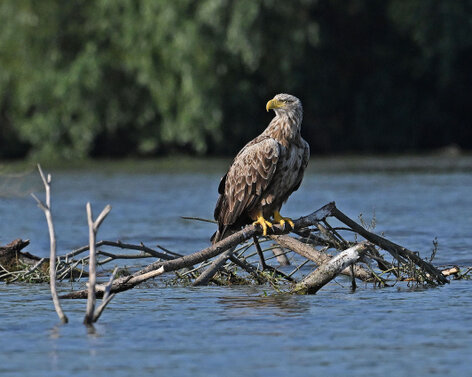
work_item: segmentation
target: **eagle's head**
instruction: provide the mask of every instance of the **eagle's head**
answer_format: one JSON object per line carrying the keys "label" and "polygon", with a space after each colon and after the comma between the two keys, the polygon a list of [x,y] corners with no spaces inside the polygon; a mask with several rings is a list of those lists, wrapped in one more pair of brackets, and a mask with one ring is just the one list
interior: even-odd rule
{"label": "eagle's head", "polygon": [[303,110],[301,102],[298,98],[292,95],[283,93],[281,94],[277,94],[274,98],[267,102],[266,109],[268,112],[272,108],[276,114],[276,118],[282,118],[290,120],[290,125],[299,128],[302,120],[303,114]]}
{"label": "eagle's head", "polygon": [[275,111],[276,115],[281,115],[284,113],[288,114],[293,113],[302,113],[302,105],[300,100],[296,97],[292,95],[283,93],[281,94],[277,94],[274,98],[267,102],[266,109],[268,112],[271,108]]}

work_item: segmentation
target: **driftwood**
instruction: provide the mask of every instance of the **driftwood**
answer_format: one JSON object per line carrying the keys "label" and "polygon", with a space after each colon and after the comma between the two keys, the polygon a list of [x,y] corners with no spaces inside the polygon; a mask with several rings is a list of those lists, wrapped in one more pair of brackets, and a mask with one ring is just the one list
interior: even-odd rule
{"label": "driftwood", "polygon": [[[314,262],[318,265],[322,265],[328,262],[332,257],[332,256],[324,252],[318,250],[309,244],[300,241],[286,235],[276,235],[270,237],[282,246],[292,250],[304,257]],[[370,281],[374,281],[376,278],[372,272],[358,265],[354,266],[354,277],[363,281],[369,282]],[[340,271],[341,274],[351,276],[353,271],[347,268]]]}
{"label": "driftwood", "polygon": [[[294,221],[294,232],[300,232],[311,227],[316,227],[328,217],[334,217],[347,225],[350,229],[368,240],[371,244],[362,244],[362,248],[354,246],[353,250],[357,250],[359,254],[365,255],[366,259],[372,258],[378,261],[379,257],[375,254],[364,250],[377,246],[392,254],[398,264],[409,265],[415,265],[425,282],[432,284],[443,284],[448,282],[444,275],[432,265],[418,257],[418,255],[386,239],[368,231],[338,210],[334,203],[329,203],[320,209],[307,216],[302,217]],[[220,268],[227,259],[234,261],[235,256],[228,250],[255,236],[261,236],[260,227],[253,225],[248,225],[241,230],[207,248],[192,254],[168,260],[159,260],[128,276],[116,279],[111,286],[110,293],[128,290],[148,280],[162,275],[166,273],[192,267],[197,264],[221,255],[213,265]],[[313,248],[308,250],[306,246],[302,247],[299,241],[279,235],[287,234],[289,230],[283,229],[275,224],[271,237],[283,246],[288,247],[292,250],[309,259],[314,260],[320,265],[318,274],[323,274],[324,270],[320,268],[327,264],[331,265],[335,259],[321,254],[316,257]],[[365,281],[383,281],[373,272],[356,266],[352,269],[354,276]],[[62,298],[84,298],[88,295],[86,290],[80,290],[63,295]],[[338,246],[346,246],[347,242],[340,237],[335,230],[328,226],[327,230],[336,237]],[[97,295],[105,291],[105,285],[97,285]],[[340,264],[345,267],[338,271],[353,275],[351,271],[345,269],[349,264]],[[336,276],[338,272],[332,274],[330,269],[330,274],[324,273],[332,278]],[[210,274],[204,277],[205,283],[211,278]],[[245,271],[255,270],[246,266]],[[240,266],[244,263],[240,261],[236,263]],[[212,268],[212,273],[217,271],[217,268]],[[308,294],[312,289],[305,289]],[[325,283],[331,279],[324,279]],[[304,291],[300,288],[297,292]]]}
{"label": "driftwood", "polygon": [[[158,261],[151,264],[127,277],[116,279],[112,285],[111,292],[120,292],[130,289],[143,282],[161,275],[167,272],[175,271],[192,266],[214,257],[235,246],[249,239],[255,235],[261,235],[261,230],[256,225],[248,225],[241,230],[207,248],[189,255],[166,261]],[[324,219],[329,215],[335,203],[330,203],[309,215],[294,221],[295,229],[304,228]],[[65,294],[61,298],[84,298],[88,295],[86,289]],[[289,233],[277,224],[273,228],[274,233],[279,234]],[[97,285],[97,292],[104,292],[104,286]]]}
{"label": "driftwood", "polygon": [[[60,298],[89,298],[87,306],[87,312],[84,322],[88,325],[96,320],[115,293],[131,289],[144,282],[169,272],[176,272],[177,280],[195,285],[203,285],[211,283],[225,284],[224,277],[228,279],[226,284],[251,283],[238,275],[237,268],[258,284],[270,283],[275,289],[280,290],[281,284],[289,284],[288,292],[300,294],[314,293],[339,274],[350,276],[355,288],[355,279],[386,285],[391,275],[396,280],[414,281],[418,284],[440,285],[449,282],[444,275],[460,276],[460,270],[449,270],[442,272],[415,253],[369,231],[337,209],[333,201],[309,215],[295,220],[293,229],[285,229],[275,224],[268,237],[262,237],[259,225],[249,225],[209,247],[188,255],[181,255],[159,246],[160,252],[143,244],[137,245],[103,240],[96,243],[96,234],[99,223],[105,217],[102,213],[94,223],[91,218],[91,209],[88,205],[89,232],[90,236],[89,244],[61,256],[52,255],[58,278],[73,277],[72,272],[82,266],[83,276],[90,275],[88,288],[63,294]],[[130,274],[114,279],[116,268],[107,284],[96,284],[96,265],[102,265],[116,259],[133,259],[138,258],[158,258],[154,262]],[[270,267],[272,272],[262,271],[249,259],[257,255],[253,248],[260,243],[272,243],[268,248],[259,248],[258,253],[270,252],[272,256],[265,255],[266,261],[277,258],[272,253],[296,254],[300,256],[295,261],[295,268],[287,274]],[[19,251],[29,242],[19,240],[7,250],[0,247],[0,262],[5,255],[27,255]],[[38,258],[31,255],[29,265],[20,272],[27,275],[30,270],[37,271],[49,262],[49,258]],[[99,249],[101,246],[140,251],[140,254],[117,254]],[[345,239],[342,234],[357,234],[368,242],[356,242]],[[327,218],[334,218],[345,224],[345,228],[332,228]],[[0,277],[15,274],[0,263]],[[307,275],[301,270],[314,264],[318,267]],[[103,297],[101,306],[95,310],[94,297]],[[394,261],[385,260],[383,250],[390,254]],[[292,284],[294,274],[303,276]],[[288,235],[289,231],[299,235],[298,239]],[[43,204],[43,210],[49,208],[50,202]],[[91,256],[80,256],[88,250]]]}
{"label": "driftwood", "polygon": [[208,269],[203,272],[193,283],[194,286],[198,286],[207,285],[211,279],[217,272],[220,268],[221,269],[228,259],[232,256],[234,250],[234,246],[221,254],[215,259]]}
{"label": "driftwood", "polygon": [[13,282],[20,280],[33,282],[40,281],[44,281],[44,276],[49,270],[49,258],[40,258],[27,252],[20,251],[24,248],[29,245],[30,241],[28,240],[17,239],[4,246],[0,246],[0,280],[5,280],[9,282]]}
{"label": "driftwood", "polygon": [[334,206],[332,209],[331,215],[348,226],[354,231],[369,241],[390,253],[395,259],[399,260],[402,258],[413,263],[427,273],[425,276],[428,281],[444,284],[449,282],[445,276],[436,268],[430,263],[422,259],[415,253],[380,236],[370,232],[345,215]]}
{"label": "driftwood", "polygon": [[276,247],[272,250],[272,251],[278,262],[280,266],[289,266],[290,264],[290,262],[285,253],[283,249],[284,248]]}
{"label": "driftwood", "polygon": [[369,247],[364,243],[360,243],[340,253],[323,264],[306,277],[293,288],[292,292],[302,294],[313,294],[333,279],[342,271],[346,270],[350,266],[359,261],[365,254]]}

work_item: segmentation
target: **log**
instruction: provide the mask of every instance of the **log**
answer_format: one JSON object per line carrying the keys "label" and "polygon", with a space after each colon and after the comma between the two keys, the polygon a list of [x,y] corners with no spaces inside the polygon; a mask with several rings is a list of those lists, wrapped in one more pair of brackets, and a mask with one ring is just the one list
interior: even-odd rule
{"label": "log", "polygon": [[280,266],[289,266],[290,264],[290,262],[283,248],[277,247],[278,248],[273,248],[272,251],[278,262]]}
{"label": "log", "polygon": [[333,279],[344,270],[361,259],[368,248],[367,243],[361,243],[345,250],[329,260],[329,261],[321,265],[314,271],[307,276],[293,288],[292,293],[303,294],[314,294],[325,285]]}
{"label": "log", "polygon": [[[329,262],[329,260],[334,257],[316,249],[310,245],[302,242],[287,235],[276,235],[270,237],[283,247],[287,248],[308,259],[314,262],[319,266]],[[375,280],[374,274],[358,265],[353,266],[354,273],[354,277],[363,281],[370,282]],[[351,269],[347,268],[339,272],[344,275],[352,276]]]}
{"label": "log", "polygon": [[442,274],[445,276],[458,275],[460,272],[460,268],[457,266],[453,266],[453,267],[441,270]]}
{"label": "log", "polygon": [[8,271],[15,271],[19,269],[19,264],[35,265],[41,258],[38,257],[26,252],[20,251],[24,248],[29,245],[30,241],[28,240],[17,239],[4,246],[0,246],[0,264]]}
{"label": "log", "polygon": [[[4,271],[0,273],[0,280],[4,279],[13,275],[18,276],[13,280],[23,280],[29,275],[37,271],[43,276],[49,275],[49,257],[45,257],[41,258],[28,252],[20,251],[25,247],[29,245],[30,241],[28,240],[17,239],[4,246],[0,246],[0,270]],[[73,277],[88,276],[87,272],[72,267],[69,271]],[[25,268],[25,265],[30,267]]]}
{"label": "log", "polygon": [[[49,258],[40,258],[27,252],[20,251],[25,247],[29,245],[29,240],[17,239],[4,246],[0,246],[0,280],[9,278],[11,283],[12,282],[22,278],[22,279],[36,271],[39,270],[41,274],[46,274],[49,269]],[[25,265],[28,266],[25,270]]]}

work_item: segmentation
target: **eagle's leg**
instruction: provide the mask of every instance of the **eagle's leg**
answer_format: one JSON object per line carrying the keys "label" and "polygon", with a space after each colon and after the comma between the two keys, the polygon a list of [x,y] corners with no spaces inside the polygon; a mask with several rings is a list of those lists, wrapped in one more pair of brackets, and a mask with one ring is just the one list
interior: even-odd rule
{"label": "eagle's leg", "polygon": [[272,228],[272,223],[266,220],[265,219],[262,214],[262,212],[258,212],[256,216],[256,220],[254,221],[253,225],[259,224],[262,228],[263,232],[263,235],[266,236],[267,234],[267,229],[268,227]]}
{"label": "eagle's leg", "polygon": [[292,219],[287,217],[283,217],[279,212],[280,211],[274,211],[273,217],[274,215],[274,220],[280,224],[281,226],[285,228],[285,223],[287,223],[292,227],[290,228],[294,229],[294,224]]}

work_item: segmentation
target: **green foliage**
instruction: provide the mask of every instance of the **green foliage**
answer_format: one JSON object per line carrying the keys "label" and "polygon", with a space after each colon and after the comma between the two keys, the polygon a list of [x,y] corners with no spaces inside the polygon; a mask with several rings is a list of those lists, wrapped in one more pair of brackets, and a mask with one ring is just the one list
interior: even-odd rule
{"label": "green foliage", "polygon": [[290,92],[299,96],[305,104],[305,134],[314,151],[327,152],[347,150],[388,151],[434,147],[454,142],[472,148],[469,95],[472,84],[472,0],[441,2],[431,0],[350,1],[308,0],[281,2],[273,0],[174,0],[79,0],[65,1],[3,0],[0,6],[0,157],[18,156],[28,151],[33,157],[70,159],[99,156],[154,155],[178,150],[199,153],[232,153],[264,128],[271,117],[264,112],[265,102],[277,92]]}

